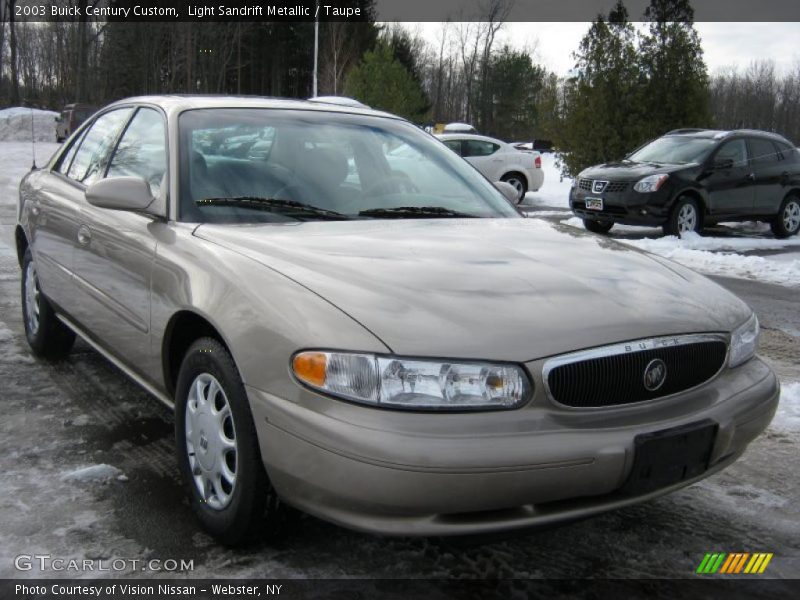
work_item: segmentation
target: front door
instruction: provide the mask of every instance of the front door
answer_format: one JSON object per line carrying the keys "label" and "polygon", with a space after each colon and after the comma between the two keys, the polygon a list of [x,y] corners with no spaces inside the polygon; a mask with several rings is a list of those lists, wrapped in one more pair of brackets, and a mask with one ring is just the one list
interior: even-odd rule
{"label": "front door", "polygon": [[704,182],[708,193],[709,202],[708,211],[711,216],[716,218],[729,217],[740,217],[752,214],[754,202],[754,176],[748,158],[747,144],[744,139],[734,139],[723,144],[712,158],[712,169]]}

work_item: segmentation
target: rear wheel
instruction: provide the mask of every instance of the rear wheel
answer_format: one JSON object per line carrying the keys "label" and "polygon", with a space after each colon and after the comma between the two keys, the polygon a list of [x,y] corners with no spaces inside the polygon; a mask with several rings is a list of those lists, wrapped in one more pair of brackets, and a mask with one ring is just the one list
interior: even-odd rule
{"label": "rear wheel", "polygon": [[212,338],[201,338],[189,348],[182,363],[176,387],[175,426],[179,467],[188,491],[191,506],[205,528],[221,542],[231,545],[241,544],[261,536],[276,535],[282,528],[285,518],[285,511],[271,485],[262,461],[255,427],[244,386],[231,356],[220,342]]}
{"label": "rear wheel", "polygon": [[504,175],[501,179],[501,181],[508,183],[514,187],[517,192],[517,204],[521,203],[528,189],[527,182],[524,176],[518,173],[515,172]]}
{"label": "rear wheel", "polygon": [[609,232],[614,225],[614,221],[601,221],[589,219],[583,219],[583,223],[585,228],[589,231],[600,234],[605,234]]}
{"label": "rear wheel", "polygon": [[675,203],[668,219],[663,228],[665,235],[675,235],[679,236],[688,232],[699,232],[701,229],[701,214],[697,202],[693,199],[682,195]]}
{"label": "rear wheel", "polygon": [[22,268],[21,289],[22,311],[26,337],[34,354],[39,357],[54,360],[62,358],[70,352],[75,340],[75,333],[61,322],[56,315],[52,307],[40,289],[37,270],[29,247],[24,253]]}
{"label": "rear wheel", "polygon": [[778,213],[771,224],[772,231],[777,238],[785,238],[797,234],[800,229],[800,198],[793,196],[789,196],[784,200]]}

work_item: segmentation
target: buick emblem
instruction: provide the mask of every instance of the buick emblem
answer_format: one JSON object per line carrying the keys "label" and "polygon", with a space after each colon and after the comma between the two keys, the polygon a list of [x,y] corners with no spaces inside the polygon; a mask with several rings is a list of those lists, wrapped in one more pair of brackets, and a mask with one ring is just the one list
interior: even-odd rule
{"label": "buick emblem", "polygon": [[662,359],[654,359],[649,363],[645,369],[643,377],[643,382],[646,390],[652,392],[658,390],[664,383],[666,379],[667,371],[666,365]]}

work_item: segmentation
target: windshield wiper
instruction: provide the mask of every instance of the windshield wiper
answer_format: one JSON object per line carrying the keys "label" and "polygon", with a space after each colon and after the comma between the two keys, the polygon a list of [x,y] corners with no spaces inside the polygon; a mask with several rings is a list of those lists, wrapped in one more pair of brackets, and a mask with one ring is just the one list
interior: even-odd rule
{"label": "windshield wiper", "polygon": [[341,213],[292,200],[252,196],[237,196],[235,197],[217,197],[200,199],[194,202],[199,206],[222,206],[226,205],[270,211],[274,210],[283,214],[288,213],[303,213],[333,220],[345,220],[351,218]]}
{"label": "windshield wiper", "polygon": [[366,209],[359,212],[359,216],[370,217],[405,218],[418,218],[422,217],[447,218],[477,218],[477,215],[465,213],[442,207],[434,206],[402,206],[404,207],[378,208]]}

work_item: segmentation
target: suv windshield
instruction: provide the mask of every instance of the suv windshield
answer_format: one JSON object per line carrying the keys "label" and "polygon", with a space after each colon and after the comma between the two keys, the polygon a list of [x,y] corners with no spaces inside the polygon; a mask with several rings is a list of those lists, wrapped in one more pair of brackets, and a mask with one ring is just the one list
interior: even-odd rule
{"label": "suv windshield", "polygon": [[191,110],[180,115],[180,219],[193,222],[241,223],[385,218],[520,217],[515,208],[479,173],[435,139],[407,122],[396,119],[318,111],[220,108]]}
{"label": "suv windshield", "polygon": [[685,164],[703,161],[717,143],[715,139],[684,136],[665,136],[649,143],[629,156],[628,160],[636,162],[652,162],[670,164]]}

